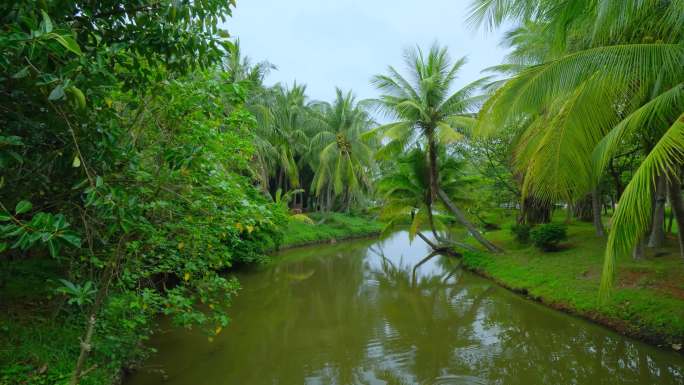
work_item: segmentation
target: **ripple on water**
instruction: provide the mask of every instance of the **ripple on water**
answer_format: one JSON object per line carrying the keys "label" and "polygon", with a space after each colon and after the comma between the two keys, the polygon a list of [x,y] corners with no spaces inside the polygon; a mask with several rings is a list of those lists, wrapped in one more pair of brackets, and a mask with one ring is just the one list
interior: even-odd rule
{"label": "ripple on water", "polygon": [[429,383],[429,385],[481,385],[488,384],[486,380],[475,376],[461,375],[445,375],[436,378]]}

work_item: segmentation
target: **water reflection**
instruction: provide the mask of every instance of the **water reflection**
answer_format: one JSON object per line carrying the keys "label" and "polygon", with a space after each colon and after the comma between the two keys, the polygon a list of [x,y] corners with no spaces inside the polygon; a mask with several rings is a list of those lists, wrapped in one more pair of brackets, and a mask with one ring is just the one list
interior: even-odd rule
{"label": "water reflection", "polygon": [[[414,266],[429,252],[419,240],[409,244],[406,233],[398,233],[382,242],[358,241],[294,250],[283,253],[284,262],[273,267],[239,276],[244,288],[233,307],[233,324],[211,344],[200,334],[174,330],[157,337],[155,343],[160,352],[147,367],[134,375],[127,384],[199,384],[509,384],[684,384],[684,358],[617,335],[597,326],[524,300],[486,281],[458,269],[458,261],[448,257],[431,258],[414,270]],[[165,368],[167,379],[148,369]]]}

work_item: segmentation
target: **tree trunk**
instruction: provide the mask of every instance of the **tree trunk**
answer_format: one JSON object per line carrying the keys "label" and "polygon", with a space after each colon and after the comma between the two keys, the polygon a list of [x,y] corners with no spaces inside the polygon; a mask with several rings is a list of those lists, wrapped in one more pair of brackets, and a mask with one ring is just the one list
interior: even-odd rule
{"label": "tree trunk", "polygon": [[70,385],[77,385],[79,382],[83,371],[83,367],[86,359],[92,348],[91,343],[96,321],[95,315],[94,314],[89,317],[85,337],[80,343],[81,348],[77,363],[73,373],[70,381]]}
{"label": "tree trunk", "polygon": [[652,227],[648,243],[648,247],[653,248],[658,248],[663,246],[665,241],[664,223],[665,221],[665,209],[667,185],[666,176],[663,174],[657,177],[655,189],[655,198],[652,221]]}
{"label": "tree trunk", "polygon": [[680,248],[680,254],[684,259],[684,202],[682,197],[680,176],[673,176],[668,183],[670,200],[675,219],[676,219],[678,230],[678,240]]}
{"label": "tree trunk", "polygon": [[605,233],[602,221],[601,214],[601,201],[599,192],[598,188],[594,188],[591,193],[591,198],[593,218],[593,222],[597,236],[604,237]]}
{"label": "tree trunk", "polygon": [[645,255],[645,243],[643,239],[644,238],[640,238],[637,242],[634,247],[632,254],[634,260],[640,260],[644,259]]}
{"label": "tree trunk", "polygon": [[545,223],[549,223],[551,220],[551,204],[540,200],[532,196],[528,196],[523,200],[521,214],[519,222],[531,225]]}
{"label": "tree trunk", "polygon": [[428,143],[429,171],[430,195],[432,203],[436,200],[437,194],[439,187],[438,181],[439,181],[438,177],[437,154],[436,143],[434,137],[433,130],[428,136]]}
{"label": "tree trunk", "polygon": [[589,194],[580,200],[574,203],[573,208],[573,213],[575,218],[583,222],[593,222],[593,194]]}
{"label": "tree trunk", "polygon": [[484,238],[480,233],[458,208],[453,204],[447,194],[439,188],[439,184],[437,160],[437,146],[434,137],[434,129],[428,131],[427,137],[428,141],[428,153],[430,173],[430,202],[434,202],[439,194],[441,199],[461,224],[467,228],[471,235],[475,237],[477,241],[491,252],[501,252],[502,250]]}
{"label": "tree trunk", "polygon": [[444,203],[451,212],[455,215],[457,220],[465,227],[474,238],[488,250],[491,252],[495,252],[497,253],[503,251],[501,249],[483,237],[482,235],[475,227],[455,205],[444,191],[440,189],[438,192],[439,196]]}
{"label": "tree trunk", "polygon": [[437,232],[432,211],[432,204],[428,202],[427,207],[427,212],[429,225],[434,237],[438,242],[440,237],[439,237]]}
{"label": "tree trunk", "polygon": [[620,173],[614,166],[614,158],[609,165],[609,168],[611,176],[612,177],[615,190],[616,199],[612,200],[615,202],[618,201],[621,196],[624,189]]}

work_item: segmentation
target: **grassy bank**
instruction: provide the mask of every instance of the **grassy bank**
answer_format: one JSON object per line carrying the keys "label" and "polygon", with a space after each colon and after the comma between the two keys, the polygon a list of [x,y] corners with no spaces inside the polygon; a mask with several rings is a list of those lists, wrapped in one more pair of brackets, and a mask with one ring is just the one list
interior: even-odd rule
{"label": "grassy bank", "polygon": [[335,241],[352,238],[368,236],[378,234],[382,229],[382,224],[372,219],[360,216],[355,216],[338,213],[329,213],[323,214],[317,213],[307,214],[311,221],[307,222],[291,218],[284,232],[284,236],[279,248],[285,248],[317,243]]}
{"label": "grassy bank", "polygon": [[596,237],[591,224],[576,222],[568,226],[569,240],[562,245],[561,250],[554,252],[542,252],[529,245],[522,245],[515,241],[505,225],[502,230],[487,233],[488,238],[507,249],[505,254],[491,255],[483,253],[468,253],[463,257],[464,267],[491,278],[504,286],[527,295],[552,307],[574,313],[611,327],[622,333],[640,338],[657,344],[677,347],[684,342],[684,262],[679,256],[674,239],[669,238],[667,247],[659,250],[649,250],[644,260],[636,261],[629,257],[618,259],[615,288],[609,302],[603,306],[598,305],[598,292],[603,260],[604,240]]}

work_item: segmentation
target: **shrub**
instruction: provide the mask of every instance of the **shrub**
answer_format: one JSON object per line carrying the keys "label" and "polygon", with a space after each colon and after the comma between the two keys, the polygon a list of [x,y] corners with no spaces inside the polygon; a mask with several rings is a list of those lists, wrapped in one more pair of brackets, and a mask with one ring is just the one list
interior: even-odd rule
{"label": "shrub", "polygon": [[536,227],[530,231],[530,238],[535,246],[545,251],[552,251],[557,249],[559,242],[567,239],[567,228],[564,224],[550,223],[548,224],[543,224]]}
{"label": "shrub", "polygon": [[520,243],[528,243],[530,239],[530,233],[532,226],[528,224],[515,224],[511,226],[510,231],[514,235],[516,240]]}

